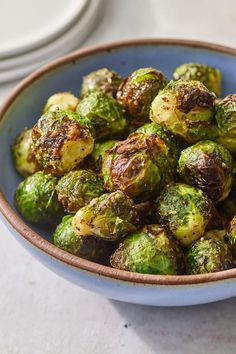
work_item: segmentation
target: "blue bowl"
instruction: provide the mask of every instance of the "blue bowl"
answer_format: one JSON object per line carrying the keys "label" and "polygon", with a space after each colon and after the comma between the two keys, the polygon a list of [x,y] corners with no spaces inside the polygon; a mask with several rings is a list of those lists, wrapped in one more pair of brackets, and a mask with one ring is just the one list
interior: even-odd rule
{"label": "blue bowl", "polygon": [[137,40],[110,44],[77,51],[53,62],[40,69],[21,82],[11,94],[0,111],[0,164],[1,168],[0,179],[0,209],[3,220],[11,232],[19,242],[41,262],[56,273],[80,286],[111,298],[123,301],[148,305],[171,306],[190,305],[211,302],[231,297],[236,295],[236,269],[209,274],[190,276],[167,276],[138,274],[115,269],[82,259],[59,249],[50,243],[50,232],[45,229],[36,227],[24,221],[15,208],[14,203],[14,192],[21,179],[16,173],[11,159],[10,146],[15,136],[25,127],[31,127],[41,115],[42,109],[48,97],[57,91],[70,91],[78,95],[82,77],[89,72],[102,67],[112,68],[124,76],[141,67],[153,66],[164,72],[170,80],[174,67],[186,62],[198,62],[211,65],[220,69],[223,76],[223,96],[230,93],[234,92],[236,80],[236,50],[207,43],[179,40]]}

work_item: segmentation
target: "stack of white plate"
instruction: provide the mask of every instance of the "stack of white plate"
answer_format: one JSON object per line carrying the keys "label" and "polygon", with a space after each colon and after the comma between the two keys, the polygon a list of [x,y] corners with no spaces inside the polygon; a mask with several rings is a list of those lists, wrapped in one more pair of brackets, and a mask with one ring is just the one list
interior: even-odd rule
{"label": "stack of white plate", "polygon": [[100,0],[6,0],[1,2],[0,21],[0,81],[1,83],[18,79],[22,77],[51,60],[63,54],[76,49],[81,42],[85,39],[94,27],[98,19],[101,2]]}

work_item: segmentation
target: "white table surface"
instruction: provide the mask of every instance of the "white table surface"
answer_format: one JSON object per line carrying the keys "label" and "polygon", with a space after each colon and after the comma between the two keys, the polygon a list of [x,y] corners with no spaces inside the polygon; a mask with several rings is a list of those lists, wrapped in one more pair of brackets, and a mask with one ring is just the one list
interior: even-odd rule
{"label": "white table surface", "polygon": [[[4,226],[0,222],[0,354],[147,354],[156,353],[227,354],[236,352],[236,298],[216,303],[186,308],[153,308],[116,302],[81,289],[57,276],[42,266],[15,241]],[[194,2],[190,0],[107,0],[104,4],[103,18],[96,30],[83,46],[116,40],[143,37],[169,37],[199,39],[211,41],[236,47],[235,25],[236,13],[236,2],[232,0],[225,0],[219,8],[216,0],[199,0]],[[1,103],[16,83],[11,83],[0,88],[0,99]]]}

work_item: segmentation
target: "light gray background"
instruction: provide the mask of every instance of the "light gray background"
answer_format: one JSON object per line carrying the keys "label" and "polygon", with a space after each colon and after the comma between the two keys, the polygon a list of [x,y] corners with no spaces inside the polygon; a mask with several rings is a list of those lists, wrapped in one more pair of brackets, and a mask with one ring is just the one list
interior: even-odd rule
{"label": "light gray background", "polygon": [[[184,308],[151,308],[112,301],[74,286],[47,270],[18,245],[0,222],[0,354],[111,354],[133,354],[170,353],[183,354],[234,353],[236,349],[236,298],[213,304]],[[199,39],[216,42],[236,47],[235,25],[236,13],[236,2],[228,0],[222,2],[202,0],[195,1],[187,0],[109,0],[104,3],[103,17],[100,24],[83,46],[115,40],[144,37],[169,37]],[[16,84],[12,83],[0,87],[0,98],[1,102]]]}

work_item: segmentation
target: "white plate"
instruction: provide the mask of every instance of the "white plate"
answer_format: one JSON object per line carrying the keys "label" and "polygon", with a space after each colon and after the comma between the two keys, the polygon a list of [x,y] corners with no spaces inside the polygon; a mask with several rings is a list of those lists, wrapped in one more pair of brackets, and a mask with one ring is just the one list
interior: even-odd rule
{"label": "white plate", "polygon": [[10,56],[18,54],[31,50],[40,46],[55,38],[63,32],[83,11],[89,0],[7,0],[5,1],[1,1],[0,22],[0,58],[4,58]]}
{"label": "white plate", "polygon": [[83,14],[79,16],[75,24],[60,36],[48,44],[28,53],[0,61],[0,83],[16,80],[24,76],[53,59],[59,56],[75,49],[81,44],[92,30],[99,20],[101,0],[90,0]]}

